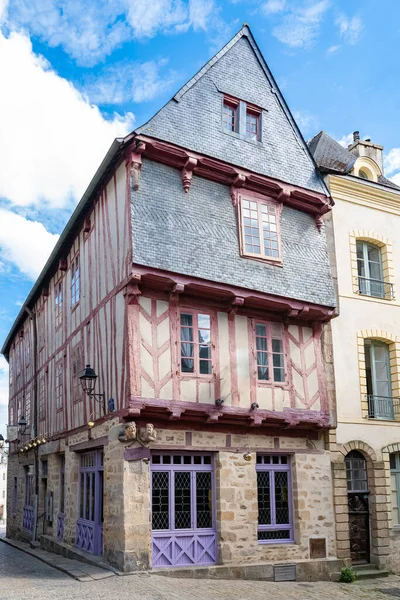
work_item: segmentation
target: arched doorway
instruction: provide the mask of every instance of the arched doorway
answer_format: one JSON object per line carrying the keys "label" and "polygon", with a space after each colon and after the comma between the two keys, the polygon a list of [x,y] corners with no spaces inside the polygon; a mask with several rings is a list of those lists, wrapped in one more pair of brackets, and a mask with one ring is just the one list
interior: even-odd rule
{"label": "arched doorway", "polygon": [[361,452],[354,450],[347,455],[345,460],[346,468],[348,499],[349,523],[350,551],[351,557],[353,564],[362,563],[368,563],[370,559],[369,514],[367,464],[365,458]]}

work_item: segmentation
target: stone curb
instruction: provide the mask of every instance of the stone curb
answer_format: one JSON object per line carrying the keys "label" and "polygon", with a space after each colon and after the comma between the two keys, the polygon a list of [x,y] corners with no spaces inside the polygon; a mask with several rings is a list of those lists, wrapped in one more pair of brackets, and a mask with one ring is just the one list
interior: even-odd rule
{"label": "stone curb", "polygon": [[42,550],[33,550],[21,542],[14,541],[4,537],[0,537],[0,541],[21,551],[60,571],[81,582],[87,582],[116,576],[114,572],[103,569],[99,567],[95,567],[75,560],[68,559],[58,555],[52,556],[49,552]]}

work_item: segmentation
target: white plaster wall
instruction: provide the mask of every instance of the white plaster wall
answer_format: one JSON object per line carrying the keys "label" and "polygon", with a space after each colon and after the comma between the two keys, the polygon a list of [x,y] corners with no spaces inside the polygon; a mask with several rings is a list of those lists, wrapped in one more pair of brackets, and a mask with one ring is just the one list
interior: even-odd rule
{"label": "white plaster wall", "polygon": [[[338,443],[359,439],[368,443],[377,450],[386,445],[400,440],[400,423],[375,423],[362,418],[357,345],[357,332],[363,329],[371,329],[387,331],[400,337],[400,245],[397,240],[400,229],[400,217],[385,211],[384,204],[380,210],[360,205],[341,199],[334,193],[335,205],[333,211],[333,218],[336,252],[340,315],[332,321],[332,327],[338,419],[339,424],[337,432]],[[388,239],[392,244],[395,275],[395,293],[398,299],[394,301],[383,300],[361,297],[354,292],[351,269],[351,261],[349,241],[349,233],[355,230],[365,230]]]}

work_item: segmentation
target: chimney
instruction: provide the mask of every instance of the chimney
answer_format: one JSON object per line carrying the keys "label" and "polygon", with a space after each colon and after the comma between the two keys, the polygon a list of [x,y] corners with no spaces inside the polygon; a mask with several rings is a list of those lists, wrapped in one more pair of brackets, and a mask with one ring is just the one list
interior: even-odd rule
{"label": "chimney", "polygon": [[383,174],[383,155],[382,157],[383,146],[371,142],[369,138],[365,140],[360,140],[360,135],[359,131],[353,131],[353,143],[348,146],[348,150],[352,153],[358,157],[368,157],[375,161]]}

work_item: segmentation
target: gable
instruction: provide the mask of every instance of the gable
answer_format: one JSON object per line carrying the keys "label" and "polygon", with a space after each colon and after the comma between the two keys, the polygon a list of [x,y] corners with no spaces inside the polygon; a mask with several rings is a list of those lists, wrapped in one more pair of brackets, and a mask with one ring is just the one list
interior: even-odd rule
{"label": "gable", "polygon": [[[246,27],[222,50],[147,123],[136,131],[186,148],[288,183],[326,194],[325,186],[306,145],[293,120],[280,93],[249,31]],[[257,142],[238,138],[222,129],[222,108],[224,94],[255,105],[262,109],[261,125],[262,129],[262,142]]]}

